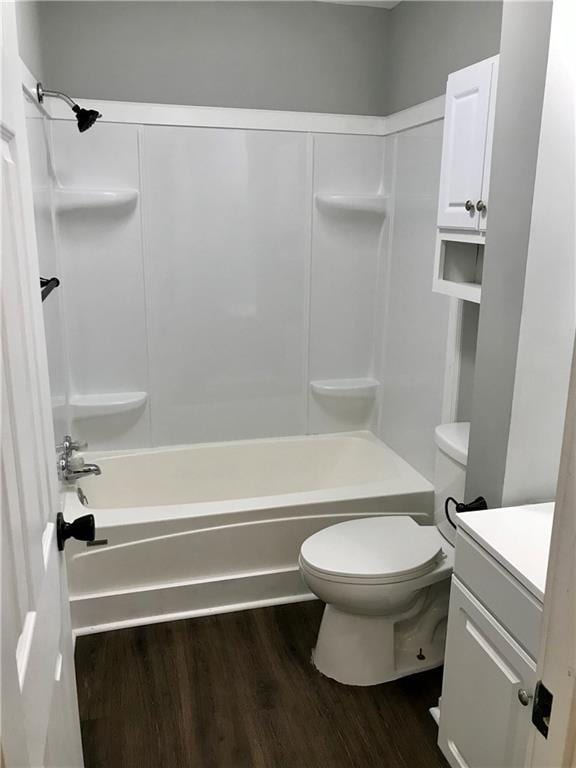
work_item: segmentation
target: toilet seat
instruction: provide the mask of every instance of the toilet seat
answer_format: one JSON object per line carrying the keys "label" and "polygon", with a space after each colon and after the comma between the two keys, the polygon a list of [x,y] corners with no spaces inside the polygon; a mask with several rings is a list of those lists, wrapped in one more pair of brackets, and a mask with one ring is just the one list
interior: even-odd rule
{"label": "toilet seat", "polygon": [[444,541],[435,526],[420,526],[408,516],[385,516],[359,519],[338,524],[322,530],[308,538],[301,547],[300,565],[317,577],[336,582],[355,584],[392,584],[417,578],[432,572],[444,558],[443,545]]}

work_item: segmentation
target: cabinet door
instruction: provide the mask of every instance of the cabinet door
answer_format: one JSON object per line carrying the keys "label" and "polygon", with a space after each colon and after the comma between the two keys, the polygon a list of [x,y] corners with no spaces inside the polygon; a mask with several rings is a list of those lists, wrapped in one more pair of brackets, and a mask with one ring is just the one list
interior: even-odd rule
{"label": "cabinet door", "polygon": [[453,578],[450,602],[446,656],[440,718],[439,745],[453,768],[519,768],[523,766],[528,738],[532,701],[523,706],[519,698],[519,691],[525,690],[532,696],[535,684],[535,663],[459,581]]}
{"label": "cabinet door", "polygon": [[[439,200],[438,227],[480,229],[482,217],[475,206],[482,197],[489,122],[494,59],[488,59],[452,74],[448,77]],[[466,210],[467,200],[473,204],[471,210]]]}

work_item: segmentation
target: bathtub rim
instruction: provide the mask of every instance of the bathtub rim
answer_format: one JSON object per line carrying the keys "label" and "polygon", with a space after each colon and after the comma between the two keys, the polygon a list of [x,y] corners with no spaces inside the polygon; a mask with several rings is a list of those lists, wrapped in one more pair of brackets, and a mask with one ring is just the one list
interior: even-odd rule
{"label": "bathtub rim", "polygon": [[[208,517],[224,513],[231,514],[256,511],[306,507],[314,505],[364,501],[381,498],[404,496],[433,496],[434,488],[428,481],[424,481],[430,487],[425,487],[391,491],[384,482],[340,487],[333,489],[208,502],[189,502],[181,504],[160,505],[137,507],[95,507],[82,505],[75,490],[68,490],[65,495],[65,506],[71,515],[95,514],[99,527],[109,528],[190,518]],[[418,510],[414,510],[414,516],[432,516]],[[381,514],[392,514],[389,510]],[[108,521],[104,516],[114,518]]]}
{"label": "bathtub rim", "polygon": [[431,496],[434,492],[433,485],[383,441],[367,430],[350,432],[315,435],[302,435],[178,445],[161,447],[88,452],[84,456],[90,461],[146,455],[162,454],[192,449],[228,447],[232,443],[239,446],[245,445],[295,442],[303,440],[317,442],[336,438],[357,439],[371,443],[377,448],[391,454],[405,466],[409,477],[401,481],[400,486],[391,489],[389,481],[384,480],[306,491],[297,491],[279,494],[208,501],[123,507],[100,507],[80,504],[77,491],[81,484],[66,486],[64,505],[71,516],[91,513],[96,516],[99,527],[111,528],[182,519],[190,517],[199,518],[225,513],[230,514],[304,507],[315,505],[365,501],[374,499],[409,495],[420,496]]}

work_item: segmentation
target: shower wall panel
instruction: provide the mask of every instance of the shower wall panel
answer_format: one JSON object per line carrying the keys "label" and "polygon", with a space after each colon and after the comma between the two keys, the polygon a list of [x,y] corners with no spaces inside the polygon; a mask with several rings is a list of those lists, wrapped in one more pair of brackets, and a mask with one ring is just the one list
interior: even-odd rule
{"label": "shower wall panel", "polygon": [[[379,281],[383,239],[387,224],[387,210],[384,215],[359,210],[333,209],[316,204],[313,210],[312,268],[311,279],[310,380],[374,377],[374,356],[377,336],[376,313],[381,292]],[[384,141],[381,137],[330,135],[316,135],[314,139],[314,195],[351,195],[386,194],[384,178]],[[310,432],[331,432],[375,426],[376,402],[374,398],[336,398],[311,392],[309,406]]]}
{"label": "shower wall panel", "polygon": [[[49,121],[41,112],[37,103],[26,98],[25,103],[26,124],[30,158],[34,211],[37,240],[40,275],[49,278],[61,275],[61,264],[57,244],[53,205],[53,191],[55,181],[53,171],[50,136],[51,126]],[[52,403],[53,424],[56,439],[59,440],[71,430],[67,405],[68,401],[69,374],[66,348],[64,319],[61,289],[55,289],[43,305],[43,312]]]}
{"label": "shower wall panel", "polygon": [[[144,279],[141,233],[141,204],[138,198],[135,203],[114,207],[85,206],[58,213],[57,219],[62,259],[62,286],[68,337],[72,396],[149,391]],[[68,122],[55,122],[53,134],[58,183],[67,190],[140,190],[139,150],[139,127],[130,125],[98,124],[97,129],[80,134]],[[142,407],[121,413],[83,418],[78,411],[73,424],[75,437],[89,441],[91,447],[117,448],[148,445],[150,441],[149,402]]]}
{"label": "shower wall panel", "polygon": [[393,205],[384,302],[385,310],[382,325],[384,331],[380,361],[382,388],[382,402],[379,435],[384,441],[428,479],[433,480],[435,455],[434,428],[441,422],[448,322],[449,298],[431,292],[442,138],[442,121],[436,121],[387,138],[387,152],[394,167]]}
{"label": "shower wall panel", "polygon": [[143,131],[143,214],[152,408],[152,440],[154,445],[298,434],[305,433],[307,302],[309,259],[310,161],[307,135],[296,133],[152,126]]}

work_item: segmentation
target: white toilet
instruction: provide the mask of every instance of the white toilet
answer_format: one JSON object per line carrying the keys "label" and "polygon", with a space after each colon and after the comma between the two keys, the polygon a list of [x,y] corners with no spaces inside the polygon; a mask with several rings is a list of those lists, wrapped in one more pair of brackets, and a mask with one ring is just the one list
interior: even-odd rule
{"label": "white toilet", "polygon": [[310,590],[326,603],[316,646],[312,653],[314,663],[320,672],[342,683],[353,685],[374,685],[438,666],[443,662],[451,574],[453,566],[454,529],[445,521],[444,502],[447,495],[463,500],[467,455],[469,423],[439,425],[435,432],[437,451],[435,478],[435,525],[422,526],[406,515],[362,518],[328,527],[309,537],[301,547],[299,562],[302,575]]}

